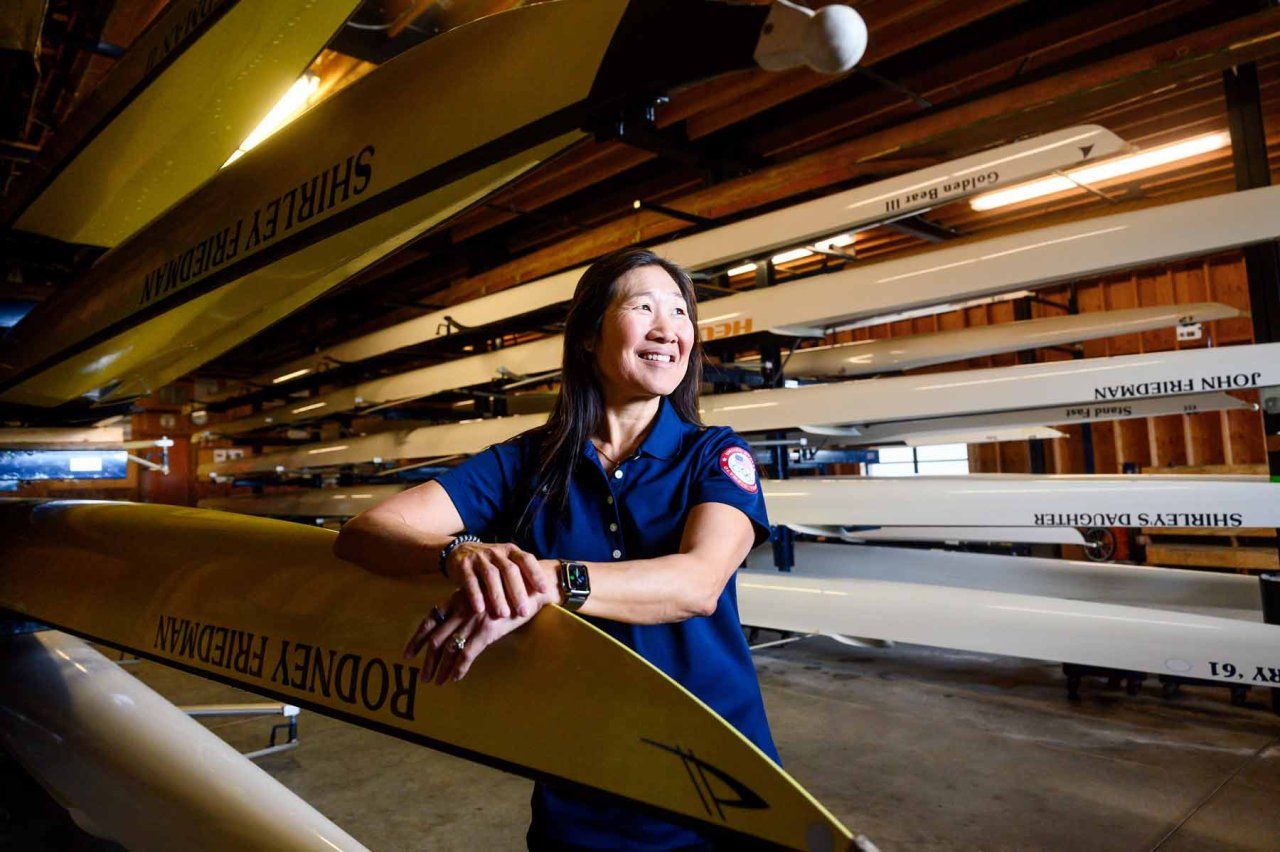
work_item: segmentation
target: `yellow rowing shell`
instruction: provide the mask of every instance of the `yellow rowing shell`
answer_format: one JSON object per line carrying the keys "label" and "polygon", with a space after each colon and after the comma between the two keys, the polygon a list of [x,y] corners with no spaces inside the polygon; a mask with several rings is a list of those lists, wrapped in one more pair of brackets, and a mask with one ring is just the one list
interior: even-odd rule
{"label": "yellow rowing shell", "polygon": [[174,0],[138,38],[97,88],[88,94],[42,151],[0,214],[0,221],[14,228],[69,242],[109,247],[117,245],[211,177],[295,81],[358,5],[354,0]]}
{"label": "yellow rowing shell", "polygon": [[[10,372],[0,376],[0,401],[48,408],[90,393],[102,401],[146,395],[250,337],[582,136],[567,118],[548,130],[538,123],[586,98],[626,3],[622,0],[562,0],[485,18],[432,39],[381,66],[263,142],[103,258],[75,286],[39,306],[14,330],[0,356]],[[549,62],[547,46],[570,42]]]}
{"label": "yellow rowing shell", "polygon": [[559,607],[547,607],[530,624],[488,649],[463,681],[444,687],[417,683],[418,663],[401,659],[403,644],[429,608],[450,591],[431,571],[411,580],[380,577],[330,555],[334,532],[296,524],[194,509],[125,503],[0,501],[0,606],[60,629],[239,687],[533,778],[554,779],[619,797],[684,822],[791,849],[845,849],[859,843],[829,812],[755,746],[690,693],[613,638]]}
{"label": "yellow rowing shell", "polygon": [[[584,136],[582,128],[681,84],[750,65],[767,7],[696,0],[555,0],[486,17],[437,36],[382,65],[269,138],[101,259],[80,281],[27,316],[0,347],[0,402],[49,408],[82,397],[106,403],[147,394],[233,347]],[[655,61],[654,44],[696,42],[700,47]],[[731,33],[720,32],[726,16],[739,19]]]}

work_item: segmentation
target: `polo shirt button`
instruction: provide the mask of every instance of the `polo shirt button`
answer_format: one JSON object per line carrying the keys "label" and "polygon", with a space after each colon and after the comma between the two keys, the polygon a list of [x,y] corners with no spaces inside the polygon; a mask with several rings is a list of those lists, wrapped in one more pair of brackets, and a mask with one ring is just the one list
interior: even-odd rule
{"label": "polo shirt button", "polygon": [[611,496],[606,497],[607,504],[612,505],[614,502],[614,498]]}
{"label": "polo shirt button", "polygon": [[612,553],[612,557],[616,559],[621,558],[622,554],[620,550],[615,549]]}
{"label": "polo shirt button", "polygon": [[613,474],[615,479],[619,479],[623,478],[623,471],[620,469],[616,469]]}
{"label": "polo shirt button", "polygon": [[615,532],[619,529],[617,523],[610,523],[609,528],[611,532]]}

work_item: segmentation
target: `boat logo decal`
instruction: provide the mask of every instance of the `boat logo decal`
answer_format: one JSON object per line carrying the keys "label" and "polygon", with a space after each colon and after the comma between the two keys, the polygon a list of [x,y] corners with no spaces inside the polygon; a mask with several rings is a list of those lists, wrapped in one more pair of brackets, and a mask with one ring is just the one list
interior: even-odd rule
{"label": "boat logo decal", "polygon": [[753,330],[753,319],[748,318],[703,325],[701,329],[701,336],[704,341],[708,341],[750,334]]}
{"label": "boat logo decal", "polygon": [[[678,745],[672,746],[641,737],[641,742],[676,756],[680,759],[707,815],[715,815],[722,821],[727,821],[724,808],[732,808],[754,810],[766,810],[770,807],[763,798],[743,783],[723,770],[697,757],[692,750]],[[713,781],[720,782],[713,786]]]}
{"label": "boat logo decal", "polygon": [[158,66],[173,52],[203,31],[202,24],[225,4],[222,0],[196,0],[164,34],[161,42],[150,49],[147,57],[146,70],[148,74]]}
{"label": "boat logo decal", "polygon": [[759,489],[754,459],[746,449],[739,447],[731,447],[722,452],[719,459],[719,464],[722,471],[727,477],[743,490],[755,494]]}
{"label": "boat logo decal", "polygon": [[243,253],[253,252],[292,230],[364,193],[372,180],[374,146],[368,144],[343,160],[306,179],[249,213],[172,256],[146,274],[143,281],[138,306],[145,306],[169,294],[185,288]]}
{"label": "boat logo decal", "polygon": [[1000,181],[1001,176],[999,171],[994,169],[983,173],[966,175],[962,177],[950,175],[924,187],[917,187],[901,194],[884,199],[883,211],[887,214],[895,213],[958,196],[970,194],[984,188],[990,188]]}
{"label": "boat logo decal", "polygon": [[1239,528],[1245,525],[1244,514],[1237,512],[1226,513],[1220,512],[1120,512],[1116,513],[1083,511],[1079,512],[1046,512],[1033,514],[1033,525],[1039,527],[1146,527],[1177,528]]}
{"label": "boat logo decal", "polygon": [[158,619],[153,650],[172,660],[194,662],[209,670],[222,670],[303,693],[330,706],[350,705],[371,713],[387,710],[397,718],[414,721],[419,668],[399,663],[388,663],[379,657],[342,651],[285,639],[275,639],[249,631],[163,614]]}
{"label": "boat logo decal", "polygon": [[1209,391],[1251,388],[1262,384],[1261,371],[1248,373],[1240,373],[1200,376],[1198,381],[1192,377],[1095,387],[1094,392],[1094,400],[1124,399],[1141,397],[1171,395],[1201,391]]}

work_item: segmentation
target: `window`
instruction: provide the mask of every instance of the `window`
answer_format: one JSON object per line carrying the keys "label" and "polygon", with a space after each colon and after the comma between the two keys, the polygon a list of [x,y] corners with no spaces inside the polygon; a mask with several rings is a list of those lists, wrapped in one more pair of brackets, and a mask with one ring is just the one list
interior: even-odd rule
{"label": "window", "polygon": [[880,462],[865,465],[865,475],[873,477],[906,477],[924,475],[961,475],[970,473],[966,443],[915,447],[879,447]]}
{"label": "window", "polygon": [[59,479],[124,479],[127,475],[127,455],[126,451],[58,450],[0,450],[0,482],[8,482]]}

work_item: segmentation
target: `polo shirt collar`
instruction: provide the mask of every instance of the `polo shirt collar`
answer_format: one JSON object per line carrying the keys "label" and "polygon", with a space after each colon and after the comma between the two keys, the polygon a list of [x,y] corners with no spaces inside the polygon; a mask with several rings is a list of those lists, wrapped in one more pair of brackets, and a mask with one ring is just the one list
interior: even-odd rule
{"label": "polo shirt collar", "polygon": [[660,406],[654,425],[638,450],[639,454],[645,454],[658,458],[669,459],[678,453],[688,426],[680,417],[666,396],[660,398]]}
{"label": "polo shirt collar", "polygon": [[[637,451],[636,455],[646,455],[657,458],[670,459],[678,453],[681,447],[685,433],[691,430],[691,426],[681,419],[679,415],[666,397],[661,397],[658,412],[653,426]],[[590,457],[598,456],[598,452],[588,438],[582,451]]]}

